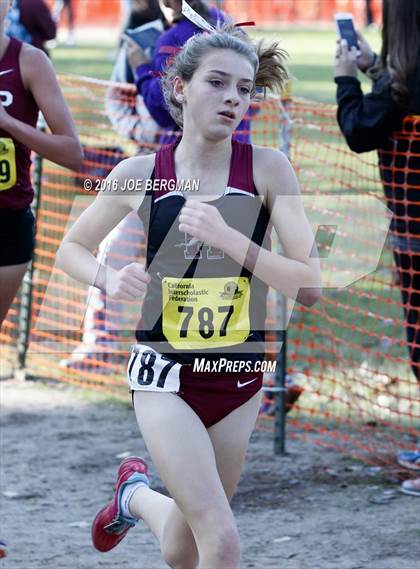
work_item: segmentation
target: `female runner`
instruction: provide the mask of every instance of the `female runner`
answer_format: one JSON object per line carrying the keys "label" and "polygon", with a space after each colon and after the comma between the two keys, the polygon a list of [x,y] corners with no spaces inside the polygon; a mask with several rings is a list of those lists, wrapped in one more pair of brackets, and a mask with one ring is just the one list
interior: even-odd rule
{"label": "female runner", "polygon": [[[34,242],[34,219],[30,207],[34,194],[30,178],[31,150],[54,162],[72,169],[79,169],[82,161],[82,153],[70,114],[61,92],[52,66],[46,55],[41,50],[5,35],[4,26],[7,13],[11,3],[7,0],[0,0],[0,242],[0,327],[19,287],[33,252]],[[52,133],[44,133],[36,129],[39,109],[43,114]]]}
{"label": "female runner", "polygon": [[[58,264],[77,280],[100,287],[113,297],[134,301],[146,293],[136,344],[127,369],[138,423],[155,466],[170,493],[171,499],[149,488],[146,463],[134,456],[124,460],[119,469],[117,487],[113,500],[98,513],[91,528],[94,547],[103,552],[114,548],[141,518],[157,538],[164,559],[171,568],[239,568],[240,544],[236,523],[229,504],[239,480],[249,439],[254,426],[260,404],[262,374],[258,367],[263,358],[264,328],[267,284],[309,306],[320,297],[320,271],[318,259],[311,254],[314,239],[300,200],[298,183],[288,160],[278,151],[232,141],[232,134],[246,113],[256,86],[280,89],[286,77],[282,51],[275,45],[257,48],[243,32],[229,25],[210,33],[199,34],[189,39],[168,69],[163,80],[165,98],[173,117],[184,128],[180,142],[162,148],[156,155],[133,157],[119,164],[108,177],[110,191],[102,193],[71,227],[58,252]],[[91,251],[131,209],[139,212],[148,234],[147,268],[134,263],[118,272],[99,264]],[[112,191],[134,178],[154,182],[154,191],[132,193]],[[272,223],[284,247],[285,257],[270,251],[266,229]],[[188,194],[170,189],[173,184],[199,179],[199,190]],[[203,371],[193,370],[198,363]]]}

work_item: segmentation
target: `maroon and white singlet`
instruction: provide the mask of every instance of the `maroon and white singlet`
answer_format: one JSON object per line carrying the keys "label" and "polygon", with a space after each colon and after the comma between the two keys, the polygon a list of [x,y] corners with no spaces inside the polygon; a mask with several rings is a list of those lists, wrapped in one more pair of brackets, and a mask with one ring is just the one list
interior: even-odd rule
{"label": "maroon and white singlet", "polygon": [[[0,129],[0,209],[17,210],[24,210],[31,204],[34,194],[30,178],[31,156],[31,150],[4,130]],[[0,98],[3,106],[9,115],[31,126],[36,127],[39,109],[32,95],[25,87],[22,80],[19,59],[23,43],[11,37],[5,53],[0,61]]]}
{"label": "maroon and white singlet", "polygon": [[[134,349],[128,368],[129,383],[132,390],[176,392],[198,415],[206,427],[213,425],[251,398],[262,386],[261,362],[264,358],[264,332],[266,311],[267,285],[220,250],[208,246],[179,231],[179,215],[188,194],[172,189],[177,182],[174,155],[176,143],[161,149],[157,154],[153,174],[154,190],[148,192],[139,210],[139,215],[145,228],[147,237],[147,269],[151,278],[136,336],[139,343]],[[232,153],[228,184],[223,195],[208,203],[216,208],[228,224],[259,245],[269,249],[271,245],[269,235],[269,215],[254,185],[252,146],[232,141]],[[225,371],[214,371],[214,364],[223,359],[227,363]],[[199,360],[206,363],[197,371],[196,365]]]}

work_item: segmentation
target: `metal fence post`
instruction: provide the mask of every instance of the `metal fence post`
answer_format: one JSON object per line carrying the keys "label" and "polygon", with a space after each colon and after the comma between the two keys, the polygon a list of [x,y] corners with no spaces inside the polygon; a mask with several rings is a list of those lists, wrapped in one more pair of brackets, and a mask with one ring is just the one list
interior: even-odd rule
{"label": "metal fence post", "polygon": [[[274,454],[286,455],[286,404],[287,388],[286,384],[287,366],[287,332],[286,328],[287,304],[287,300],[285,296],[277,292],[277,322],[282,324],[277,326],[276,335],[276,341],[278,345],[282,341],[282,349],[277,353],[276,362],[275,387],[274,389],[275,405],[274,448]],[[286,94],[288,98],[283,101],[283,114],[280,132],[279,149],[290,159],[291,125],[288,109],[290,102],[290,92]]]}
{"label": "metal fence post", "polygon": [[[27,351],[29,346],[29,341],[31,325],[34,264],[34,260],[32,260],[29,265],[24,277],[22,285],[20,311],[19,312],[18,337],[17,351],[18,353],[18,374],[26,376],[25,372]],[[35,228],[37,222],[39,210],[42,184],[42,172],[43,160],[41,156],[37,154],[34,160],[33,180],[34,194],[34,199],[31,207],[35,218]],[[46,127],[45,118],[40,114],[37,126],[38,129],[45,131]]]}

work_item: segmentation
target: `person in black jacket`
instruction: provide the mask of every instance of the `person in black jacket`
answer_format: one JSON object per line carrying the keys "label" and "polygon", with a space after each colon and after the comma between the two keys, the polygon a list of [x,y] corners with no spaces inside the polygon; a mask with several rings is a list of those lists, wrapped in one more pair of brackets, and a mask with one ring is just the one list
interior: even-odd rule
{"label": "person in black jacket", "polygon": [[[391,243],[398,272],[406,322],[407,337],[411,367],[416,378],[420,382],[420,116],[404,122],[408,115],[420,115],[420,0],[383,0],[383,15],[382,48],[380,56],[375,55],[366,41],[359,32],[360,57],[354,47],[350,51],[345,40],[338,41],[335,64],[335,80],[337,84],[338,122],[349,146],[356,153],[378,149],[380,171],[388,206],[394,214],[391,224]],[[357,75],[358,68],[373,80],[372,92],[364,96]],[[411,494],[420,495],[420,479],[404,482],[402,489]],[[404,137],[395,134],[403,129],[407,132]]]}

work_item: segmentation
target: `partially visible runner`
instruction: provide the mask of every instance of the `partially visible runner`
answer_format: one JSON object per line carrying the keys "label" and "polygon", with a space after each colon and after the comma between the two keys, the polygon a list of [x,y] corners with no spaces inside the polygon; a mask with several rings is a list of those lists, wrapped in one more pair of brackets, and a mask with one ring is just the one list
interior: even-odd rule
{"label": "partially visible runner", "polygon": [[[165,562],[172,568],[239,568],[241,543],[230,503],[241,474],[249,438],[254,427],[261,400],[262,372],[258,369],[264,357],[264,326],[268,285],[308,306],[320,299],[320,260],[313,255],[314,237],[303,209],[298,183],[290,163],[280,151],[236,142],[231,137],[246,113],[257,85],[280,91],[285,80],[284,53],[275,45],[257,47],[241,29],[229,26],[191,37],[180,51],[163,78],[165,99],[172,116],[182,130],[182,140],[164,147],[154,155],[134,157],[120,163],[109,176],[109,183],[116,183],[121,192],[100,193],[91,206],[80,216],[63,240],[57,255],[57,264],[77,280],[97,286],[113,297],[135,301],[146,295],[128,370],[129,382],[138,423],[155,466],[171,497],[150,489],[145,461],[133,456],[124,460],[119,469],[115,498],[97,514],[92,527],[93,544],[102,553],[115,547],[141,518],[157,538]],[[100,264],[92,253],[103,238],[132,210],[138,211],[148,234],[147,267],[134,263],[118,272]],[[135,178],[155,184],[155,189],[130,195],[123,191],[125,181]],[[269,235],[272,223],[285,250],[284,256],[271,251]],[[194,371],[194,366],[202,357],[211,368],[225,358],[226,371]],[[173,184],[189,184],[199,179],[199,190],[188,193],[170,189]],[[237,371],[243,363],[249,363],[250,370]]]}
{"label": "partially visible runner", "polygon": [[[34,194],[30,177],[31,151],[68,168],[77,169],[81,166],[82,152],[70,114],[61,92],[52,66],[46,55],[41,50],[5,35],[4,25],[7,12],[11,4],[8,0],[0,0],[0,185],[0,327],[19,287],[33,252],[34,242],[34,218],[30,207]],[[36,128],[39,111],[43,114],[51,133],[44,133]]]}

